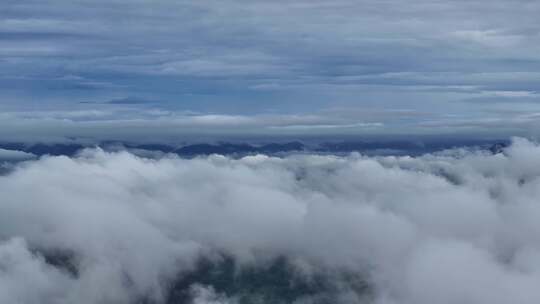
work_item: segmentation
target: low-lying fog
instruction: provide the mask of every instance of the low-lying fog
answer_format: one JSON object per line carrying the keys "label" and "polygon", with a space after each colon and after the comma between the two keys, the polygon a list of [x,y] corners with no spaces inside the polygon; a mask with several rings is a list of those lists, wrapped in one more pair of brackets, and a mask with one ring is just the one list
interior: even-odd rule
{"label": "low-lying fog", "polygon": [[[116,303],[374,303],[378,304],[487,303],[540,303],[540,146],[523,139],[517,139],[501,153],[456,150],[416,157],[333,156],[303,155],[280,158],[258,155],[235,159],[216,155],[184,160],[171,155],[154,159],[137,157],[127,152],[105,152],[99,149],[85,150],[76,157],[43,157],[18,163],[0,178],[0,303]],[[9,153],[10,157],[27,157],[22,154]]]}

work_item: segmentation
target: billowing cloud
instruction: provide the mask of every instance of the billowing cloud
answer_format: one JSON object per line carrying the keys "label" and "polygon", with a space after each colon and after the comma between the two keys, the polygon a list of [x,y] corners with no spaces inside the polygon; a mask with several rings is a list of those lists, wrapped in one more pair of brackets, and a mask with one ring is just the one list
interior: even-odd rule
{"label": "billowing cloud", "polygon": [[537,203],[540,186],[540,146],[523,139],[517,139],[499,155],[480,151],[454,150],[417,157],[371,157],[354,154],[345,157],[302,155],[278,158],[259,155],[233,159],[217,155],[192,159],[162,156],[156,159],[140,158],[126,152],[111,153],[100,150],[86,150],[76,157],[46,157],[20,164],[8,174],[0,177],[0,237],[0,300],[7,303],[123,303],[189,301],[196,303],[235,303],[251,292],[260,300],[274,303],[276,293],[288,301],[348,303],[362,301],[380,304],[399,303],[537,303],[540,299],[540,249],[538,237],[540,208]]}

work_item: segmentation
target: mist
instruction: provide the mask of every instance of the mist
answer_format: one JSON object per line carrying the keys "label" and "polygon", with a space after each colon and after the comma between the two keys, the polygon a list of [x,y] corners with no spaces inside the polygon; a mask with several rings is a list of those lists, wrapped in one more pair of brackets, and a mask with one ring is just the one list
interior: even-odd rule
{"label": "mist", "polygon": [[7,303],[264,303],[373,303],[377,304],[486,303],[540,303],[540,297],[540,171],[540,145],[516,137],[511,145],[498,154],[468,149],[457,149],[420,156],[367,156],[356,153],[345,156],[315,155],[293,155],[285,157],[254,155],[237,159],[216,155],[186,159],[167,154],[147,159],[125,151],[107,152],[100,149],[85,149],[75,157],[45,156],[16,163],[0,180],[0,303]]}

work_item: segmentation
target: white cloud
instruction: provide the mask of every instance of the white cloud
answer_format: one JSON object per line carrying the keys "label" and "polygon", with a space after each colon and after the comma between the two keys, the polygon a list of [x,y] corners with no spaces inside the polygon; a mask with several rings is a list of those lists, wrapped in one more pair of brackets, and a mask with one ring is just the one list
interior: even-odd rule
{"label": "white cloud", "polygon": [[[20,303],[72,303],[74,298],[83,303],[131,303],[144,295],[159,301],[175,276],[192,268],[193,262],[200,254],[215,251],[227,252],[241,263],[253,264],[271,257],[286,256],[298,262],[302,269],[348,271],[363,277],[374,290],[374,303],[509,303],[537,303],[540,299],[537,286],[540,282],[540,208],[536,202],[540,192],[540,146],[522,139],[518,139],[502,154],[460,151],[419,157],[369,157],[356,154],[345,157],[305,155],[282,158],[255,156],[234,160],[218,155],[188,160],[169,156],[157,159],[139,158],[126,152],[108,153],[98,150],[86,150],[77,158],[49,157],[23,163],[10,173],[0,178],[0,193],[6,193],[0,201],[0,266],[0,298],[8,302],[18,299]],[[44,251],[59,250],[75,253],[79,274],[75,276],[52,266],[28,247]],[[235,298],[206,287],[193,287],[193,294],[200,303],[230,303]],[[354,296],[354,291],[344,289],[340,302]]]}
{"label": "white cloud", "polygon": [[31,253],[28,248],[24,240],[20,238],[14,238],[0,243],[0,302],[5,303],[43,303],[44,299],[48,303],[59,303],[63,296],[63,289],[73,287],[73,281],[70,277],[51,266],[46,264],[43,259]]}

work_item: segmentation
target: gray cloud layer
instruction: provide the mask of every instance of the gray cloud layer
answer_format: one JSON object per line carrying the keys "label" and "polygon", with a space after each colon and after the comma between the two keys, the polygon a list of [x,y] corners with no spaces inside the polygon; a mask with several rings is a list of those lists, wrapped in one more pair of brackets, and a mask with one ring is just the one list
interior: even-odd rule
{"label": "gray cloud layer", "polygon": [[[276,158],[260,155],[234,160],[219,155],[188,160],[171,157],[156,159],[139,158],[125,152],[107,153],[100,150],[85,150],[78,158],[48,157],[19,164],[14,171],[0,178],[0,192],[5,194],[0,201],[0,303],[132,303],[143,295],[159,301],[173,276],[189,269],[198,256],[216,251],[225,252],[244,264],[257,263],[269,257],[288,256],[305,275],[323,268],[360,274],[374,290],[373,302],[378,304],[479,303],[538,303],[540,276],[539,216],[540,146],[518,138],[504,153],[495,155],[459,150],[419,157],[367,157],[356,154],[344,157],[306,155]],[[57,251],[74,253],[78,275],[74,276],[47,263],[34,249],[44,252]],[[235,302],[206,286],[192,286],[197,303]],[[336,302],[360,301],[351,293]]]}
{"label": "gray cloud layer", "polygon": [[0,162],[5,161],[20,161],[29,160],[37,157],[36,156],[36,155],[29,153],[24,152],[22,151],[12,150],[0,149]]}
{"label": "gray cloud layer", "polygon": [[224,114],[257,113],[273,110],[298,113],[337,106],[365,110],[408,109],[440,115],[453,115],[465,120],[487,117],[492,107],[506,111],[516,107],[524,111],[538,111],[540,66],[540,30],[537,19],[540,9],[539,1],[464,1],[458,0],[436,1],[414,0],[405,4],[401,1],[227,1],[56,1],[6,1],[0,14],[0,32],[1,54],[0,69],[1,103],[4,108],[76,108],[78,102],[94,102],[94,108],[106,108],[109,100],[116,104],[143,106],[148,100],[162,108],[216,112]]}
{"label": "gray cloud layer", "polygon": [[0,114],[0,142],[64,142],[69,141],[93,143],[108,140],[177,144],[184,141],[190,142],[234,140],[240,138],[250,141],[282,140],[288,138],[306,139],[313,138],[333,138],[339,140],[349,137],[354,139],[377,138],[384,140],[390,138],[411,141],[416,137],[427,136],[447,136],[464,139],[504,139],[517,135],[529,138],[539,138],[540,112],[536,112],[517,108],[511,111],[493,107],[485,117],[463,117],[449,114],[445,115],[406,109],[382,109],[378,110],[341,108],[328,109],[324,111],[298,114],[269,113],[252,115],[240,114],[226,114],[183,111],[173,111],[156,108],[143,109],[121,108],[102,109],[23,111],[6,111]]}

